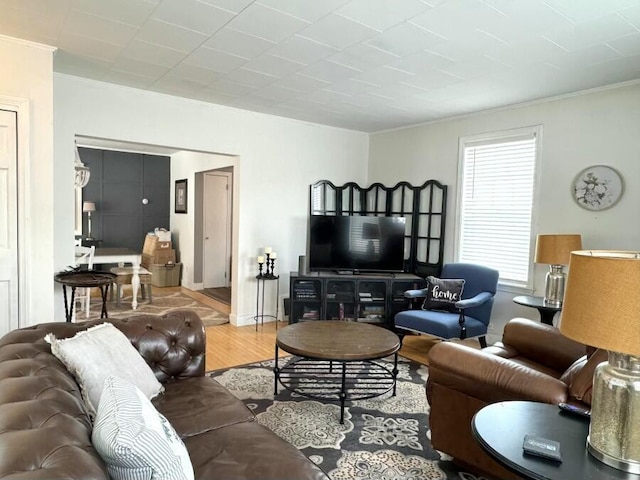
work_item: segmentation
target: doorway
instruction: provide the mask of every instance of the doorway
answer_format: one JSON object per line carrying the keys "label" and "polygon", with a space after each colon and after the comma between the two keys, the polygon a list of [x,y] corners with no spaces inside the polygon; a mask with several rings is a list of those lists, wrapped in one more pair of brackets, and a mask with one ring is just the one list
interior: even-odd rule
{"label": "doorway", "polygon": [[228,168],[204,172],[203,179],[203,243],[203,293],[229,305],[231,301],[232,227],[232,199],[233,171]]}

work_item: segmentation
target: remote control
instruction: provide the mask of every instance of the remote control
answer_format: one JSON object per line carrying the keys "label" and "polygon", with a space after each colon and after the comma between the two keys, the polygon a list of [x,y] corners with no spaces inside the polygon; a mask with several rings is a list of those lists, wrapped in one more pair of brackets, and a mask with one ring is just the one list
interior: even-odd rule
{"label": "remote control", "polygon": [[532,435],[525,435],[523,443],[523,451],[528,454],[541,457],[546,459],[555,461],[561,463],[562,459],[560,452],[560,446],[559,442],[552,440]]}
{"label": "remote control", "polygon": [[590,410],[585,408],[565,403],[559,403],[558,406],[561,410],[569,413],[581,416],[586,418],[590,418]]}

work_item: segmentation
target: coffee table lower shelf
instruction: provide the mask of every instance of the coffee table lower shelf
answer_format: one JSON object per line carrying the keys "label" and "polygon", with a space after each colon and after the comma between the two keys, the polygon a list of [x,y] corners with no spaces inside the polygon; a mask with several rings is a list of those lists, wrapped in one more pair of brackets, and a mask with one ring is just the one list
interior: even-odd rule
{"label": "coffee table lower shelf", "polygon": [[397,364],[398,354],[394,354],[393,369],[389,368],[379,361],[369,360],[348,361],[324,360],[301,357],[293,357],[280,369],[278,362],[278,347],[276,346],[274,373],[275,377],[274,396],[278,391],[278,382],[286,389],[306,397],[326,401],[333,401],[340,402],[340,423],[344,424],[344,410],[346,401],[360,400],[380,396],[390,391],[394,397],[396,393]]}

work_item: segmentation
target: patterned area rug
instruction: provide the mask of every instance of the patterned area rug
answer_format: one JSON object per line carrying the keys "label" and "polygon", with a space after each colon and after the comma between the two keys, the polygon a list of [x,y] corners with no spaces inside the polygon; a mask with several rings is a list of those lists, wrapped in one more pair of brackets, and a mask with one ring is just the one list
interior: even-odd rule
{"label": "patterned area rug", "polygon": [[[431,448],[428,424],[429,406],[424,392],[428,373],[427,367],[400,357],[396,397],[389,393],[377,398],[347,402],[344,414],[344,423],[340,424],[340,403],[309,399],[291,392],[280,385],[274,399],[273,360],[209,373],[214,378],[226,387],[255,413],[258,421],[295,446],[329,475],[332,480],[386,480],[443,479],[480,480],[484,478],[460,470],[448,456]],[[279,368],[291,359],[279,359]]]}
{"label": "patterned area rug", "polygon": [[[138,306],[136,310],[131,310],[131,305],[132,297],[130,293],[121,298],[120,307],[116,306],[115,299],[107,302],[107,311],[110,318],[119,318],[142,314],[147,314],[160,315],[178,309],[190,309],[196,311],[206,326],[212,326],[224,324],[229,322],[228,315],[199,302],[181,292],[172,292],[164,294],[162,291],[157,289],[152,291],[153,297],[153,303],[149,303],[147,299],[142,300],[138,295]],[[92,297],[91,301],[90,314],[89,320],[95,320],[100,318],[101,306],[101,300],[97,297]],[[83,312],[79,312],[79,320],[84,321],[85,317]]]}

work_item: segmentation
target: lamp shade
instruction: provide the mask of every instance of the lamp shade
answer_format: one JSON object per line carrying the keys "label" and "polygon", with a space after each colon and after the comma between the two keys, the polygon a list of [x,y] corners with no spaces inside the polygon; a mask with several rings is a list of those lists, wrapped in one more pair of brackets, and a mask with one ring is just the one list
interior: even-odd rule
{"label": "lamp shade", "polygon": [[567,283],[559,328],[564,335],[583,344],[608,350],[633,355],[640,355],[640,281],[640,252],[616,251],[575,251],[571,253]]}
{"label": "lamp shade", "polygon": [[537,236],[535,258],[535,263],[554,265],[569,265],[570,253],[575,250],[581,250],[582,246],[581,235],[577,234],[542,234]]}
{"label": "lamp shade", "polygon": [[82,211],[85,212],[92,212],[96,211],[96,207],[94,202],[86,201],[84,201]]}

